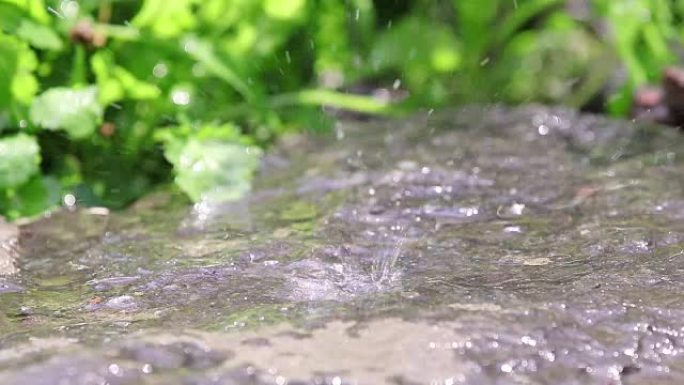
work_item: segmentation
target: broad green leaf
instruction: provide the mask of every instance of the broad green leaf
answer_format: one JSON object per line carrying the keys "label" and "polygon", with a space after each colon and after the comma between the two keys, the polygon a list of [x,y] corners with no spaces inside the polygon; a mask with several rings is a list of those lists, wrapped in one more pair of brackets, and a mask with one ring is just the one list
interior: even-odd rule
{"label": "broad green leaf", "polygon": [[25,12],[32,18],[36,21],[43,23],[48,23],[51,18],[47,11],[47,6],[43,0],[0,0],[0,3],[4,3],[8,4],[13,5],[21,9]]}
{"label": "broad green leaf", "polygon": [[247,100],[254,100],[255,96],[253,91],[233,69],[225,62],[220,59],[215,53],[212,45],[208,42],[193,36],[189,36],[183,40],[183,45],[187,53],[194,59],[201,64],[211,73],[227,83],[231,86]]}
{"label": "broad green leaf", "polygon": [[307,0],[264,0],[263,4],[266,15],[274,19],[283,20],[294,20],[300,18],[303,14],[306,7]]}
{"label": "broad green leaf", "polygon": [[170,38],[179,36],[182,33],[195,27],[197,21],[192,11],[193,4],[198,3],[194,0],[175,0],[171,1],[163,0],[145,0],[141,9],[131,23],[138,27],[150,29],[156,35],[162,38]]}
{"label": "broad green leaf", "polygon": [[111,69],[113,62],[110,55],[104,52],[97,52],[90,58],[90,64],[96,79],[98,90],[98,99],[101,104],[105,105],[122,100],[124,97],[124,89],[120,82],[112,76]]}
{"label": "broad green leaf", "polygon": [[40,49],[55,50],[60,50],[63,45],[61,40],[55,31],[48,27],[28,20],[22,20],[21,23],[15,33],[24,40],[28,42],[32,46]]}
{"label": "broad green leaf", "polygon": [[31,106],[30,113],[31,120],[36,124],[46,129],[54,130],[63,129],[74,139],[81,139],[87,137],[93,133],[103,117],[103,109],[97,99],[97,87],[91,86],[85,88],[75,89],[60,87],[50,89],[37,97]]}
{"label": "broad green leaf", "polygon": [[6,35],[0,32],[0,109],[8,107],[14,100],[22,104],[29,104],[37,89],[38,85],[33,73],[38,64],[34,54],[30,49],[26,43],[22,42],[14,37]]}
{"label": "broad green leaf", "polygon": [[27,16],[25,12],[15,4],[4,2],[0,0],[0,30],[11,33],[18,29],[21,23]]}
{"label": "broad green leaf", "polygon": [[424,103],[437,104],[446,102],[448,97],[447,79],[456,73],[461,67],[462,62],[461,43],[446,25],[435,22],[429,22],[422,18],[411,16],[400,21],[393,27],[383,32],[376,41],[371,54],[370,62],[375,75],[391,73],[400,73],[398,79],[411,93],[412,98],[418,98]]}
{"label": "broad green leaf", "polygon": [[337,74],[342,75],[344,69],[348,63],[352,55],[349,38],[347,31],[347,10],[344,3],[332,1],[327,2],[322,2],[319,6],[316,13],[315,49],[316,56],[315,61],[315,69],[320,79],[327,75]]}
{"label": "broad green leaf", "polygon": [[97,81],[98,89],[98,96],[100,104],[105,105],[128,98],[135,100],[155,99],[161,95],[159,88],[152,84],[138,79],[123,67],[115,65],[112,56],[109,52],[101,51],[91,57],[91,65]]}
{"label": "broad green leaf", "polygon": [[461,63],[460,43],[447,26],[436,23],[429,23],[425,20],[414,17],[405,19],[379,37],[371,55],[371,61],[377,71],[390,68],[401,68],[409,78],[420,80],[428,78],[431,74],[448,73],[458,69]]}
{"label": "broad green leaf", "polygon": [[469,55],[465,59],[471,64],[478,65],[487,49],[493,34],[490,33],[492,23],[497,14],[500,0],[487,0],[471,1],[453,0],[454,7],[457,13],[458,21],[457,25],[460,36],[465,43],[464,48]]}
{"label": "broad green leaf", "polygon": [[205,199],[217,201],[225,201],[239,199],[250,190],[252,176],[260,164],[261,149],[231,141],[211,140],[203,140],[192,138],[184,143],[177,141],[168,143],[165,153],[166,157],[173,165],[176,176],[175,183],[194,201]]}
{"label": "broad green leaf", "polygon": [[40,157],[40,149],[35,137],[20,133],[16,135],[7,137],[0,138],[0,189],[16,187],[26,182],[35,174],[39,171]]}
{"label": "broad green leaf", "polygon": [[45,177],[39,174],[35,174],[26,182],[14,189],[11,194],[0,194],[0,207],[5,206],[5,215],[11,220],[23,217],[28,217],[40,214],[58,205],[60,200],[60,184],[52,177]]}
{"label": "broad green leaf", "polygon": [[15,38],[1,34],[0,32],[0,109],[9,106],[11,102],[11,87],[15,73],[17,69],[19,53],[21,49],[20,44]]}
{"label": "broad green leaf", "polygon": [[134,100],[140,100],[153,99],[158,97],[161,95],[161,91],[155,85],[142,81],[138,79],[124,68],[119,66],[113,68],[113,74],[121,83],[126,93],[127,97]]}
{"label": "broad green leaf", "polygon": [[26,46],[20,51],[18,59],[18,70],[15,74],[12,84],[11,90],[15,101],[26,106],[30,105],[39,88],[38,80],[36,78],[33,73],[38,66],[38,61],[33,51]]}

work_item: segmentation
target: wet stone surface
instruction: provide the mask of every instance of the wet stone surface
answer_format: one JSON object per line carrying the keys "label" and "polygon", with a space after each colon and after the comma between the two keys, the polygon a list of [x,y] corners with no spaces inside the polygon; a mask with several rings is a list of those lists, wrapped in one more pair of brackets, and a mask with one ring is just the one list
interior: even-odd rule
{"label": "wet stone surface", "polygon": [[0,384],[73,385],[183,384],[188,385],[266,384],[684,384],[684,137],[674,130],[537,107],[514,109],[487,107],[425,115],[402,121],[339,124],[334,137],[291,140],[266,158],[252,196],[231,205],[202,203],[190,208],[171,197],[154,195],[123,213],[109,214],[86,210],[59,213],[21,228],[18,240],[3,240],[0,276]]}

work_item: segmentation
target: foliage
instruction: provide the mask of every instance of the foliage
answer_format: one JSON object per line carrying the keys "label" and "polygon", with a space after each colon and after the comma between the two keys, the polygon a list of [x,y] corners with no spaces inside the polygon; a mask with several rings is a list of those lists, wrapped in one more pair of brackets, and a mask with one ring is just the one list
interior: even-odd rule
{"label": "foliage", "polygon": [[[434,2],[383,0],[0,0],[0,214],[12,218],[35,215],[58,205],[61,195],[74,193],[80,204],[122,207],[149,191],[172,182],[192,199],[234,199],[248,192],[251,175],[258,167],[261,148],[288,131],[303,129],[324,130],[333,122],[322,107],[341,108],[369,114],[390,114],[467,102],[531,102],[564,103],[580,108],[598,95],[614,77],[614,68],[625,68],[627,80],[612,88],[608,106],[613,113],[625,113],[634,87],[657,79],[662,67],[677,60],[673,46],[682,37],[684,12],[681,2],[666,0],[458,0]],[[398,105],[344,91],[369,85],[405,89],[409,97]]]}

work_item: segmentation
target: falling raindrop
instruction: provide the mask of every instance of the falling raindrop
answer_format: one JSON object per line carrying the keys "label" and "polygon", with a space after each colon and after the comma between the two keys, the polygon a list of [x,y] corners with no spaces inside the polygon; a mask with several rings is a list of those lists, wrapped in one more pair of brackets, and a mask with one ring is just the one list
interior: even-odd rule
{"label": "falling raindrop", "polygon": [[64,19],[64,16],[58,11],[52,7],[50,6],[48,6],[47,9],[49,12],[58,17],[62,19]]}
{"label": "falling raindrop", "polygon": [[392,88],[395,90],[399,89],[399,88],[401,85],[401,80],[399,79],[395,79],[395,81],[393,83]]}

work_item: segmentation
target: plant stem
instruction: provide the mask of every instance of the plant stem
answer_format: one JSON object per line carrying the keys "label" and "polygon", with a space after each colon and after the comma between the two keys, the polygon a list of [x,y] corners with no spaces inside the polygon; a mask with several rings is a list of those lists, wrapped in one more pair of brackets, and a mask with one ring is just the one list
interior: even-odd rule
{"label": "plant stem", "polygon": [[[323,89],[309,89],[296,92],[288,93],[277,95],[267,99],[264,107],[270,109],[279,109],[292,106],[316,106],[337,108],[362,113],[377,115],[391,116],[401,114],[402,110],[400,105],[384,103],[369,96],[343,93],[338,91]],[[243,103],[230,108],[227,114],[229,118],[236,118],[244,116],[257,107],[248,103]]]}

